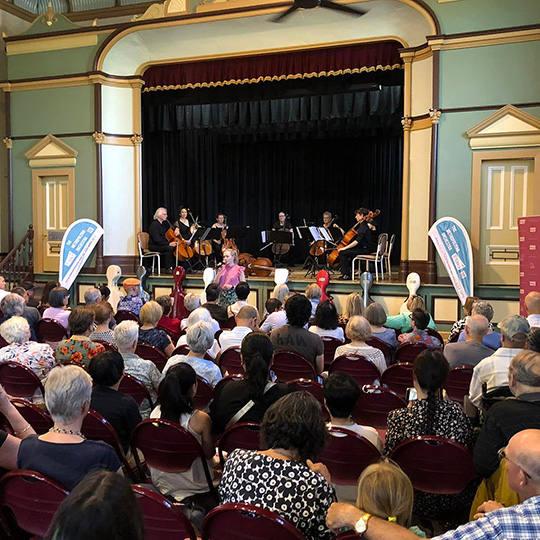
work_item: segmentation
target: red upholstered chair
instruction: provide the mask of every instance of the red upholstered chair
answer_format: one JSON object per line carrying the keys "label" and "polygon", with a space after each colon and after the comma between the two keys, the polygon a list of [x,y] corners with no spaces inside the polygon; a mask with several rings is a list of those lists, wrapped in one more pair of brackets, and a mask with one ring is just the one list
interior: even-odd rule
{"label": "red upholstered chair", "polygon": [[180,355],[186,355],[189,353],[190,349],[188,345],[184,344],[176,347],[171,355],[171,356]]}
{"label": "red upholstered chair", "polygon": [[0,383],[4,388],[8,395],[16,397],[27,398],[32,398],[36,390],[40,390],[44,397],[44,389],[40,380],[36,374],[29,368],[19,363],[11,361],[5,361],[0,364]]}
{"label": "red upholstered chair", "polygon": [[444,386],[448,396],[453,400],[462,403],[464,402],[464,396],[469,394],[469,388],[473,372],[473,367],[469,366],[458,366],[451,369],[447,380]]}
{"label": "red upholstered chair", "polygon": [[145,475],[137,450],[141,451],[145,458],[146,464],[150,467],[164,472],[179,473],[188,471],[196,459],[200,458],[208,485],[209,490],[218,500],[217,491],[213,485],[212,478],[203,449],[197,439],[190,433],[178,424],[164,419],[150,419],[142,422],[133,430],[131,440],[131,448],[141,475]]}
{"label": "red upholstered chair", "polygon": [[429,328],[426,329],[426,330],[429,336],[437,338],[440,341],[444,349],[444,340],[439,332],[433,329]]}
{"label": "red upholstered chair", "polygon": [[402,343],[398,346],[395,357],[395,362],[398,363],[408,362],[412,363],[418,354],[424,350],[428,349],[427,345],[420,343]]}
{"label": "red upholstered chair", "polygon": [[102,345],[105,349],[106,350],[111,350],[116,351],[118,350],[116,346],[115,346],[109,342],[104,340],[98,340],[94,339],[93,341]]}
{"label": "red upholstered chair", "polygon": [[234,450],[238,448],[250,450],[260,450],[259,436],[260,430],[260,424],[256,422],[242,422],[233,425],[224,431],[224,432],[219,438],[216,444],[218,450],[221,466],[223,467],[225,462],[224,453],[230,454]]}
{"label": "red upholstered chair", "polygon": [[163,540],[169,538],[175,538],[179,540],[197,540],[197,535],[190,522],[180,509],[180,505],[170,502],[166,497],[155,491],[139,485],[133,485],[132,488],[138,503],[142,510],[146,540]]}
{"label": "red upholstered chair", "polygon": [[44,342],[52,344],[56,347],[56,344],[61,341],[68,338],[67,330],[61,324],[55,320],[47,318],[39,320],[36,326],[36,331],[37,337],[40,342]]}
{"label": "red upholstered chair", "polygon": [[332,337],[326,336],[320,338],[323,340],[324,348],[324,360],[325,370],[331,364],[334,359],[336,348],[344,344],[344,342]]}
{"label": "red upholstered chair", "polygon": [[406,402],[393,391],[383,387],[378,386],[364,385],[359,399],[353,413],[353,417],[358,424],[371,426],[377,429],[386,429],[388,413],[393,410],[406,407]]}
{"label": "red upholstered chair", "polygon": [[332,482],[341,485],[356,485],[359,477],[363,470],[369,465],[381,457],[381,453],[370,441],[358,434],[343,428],[333,427],[328,430],[330,435],[324,449],[319,455],[317,459],[326,465],[330,472],[332,478]]}
{"label": "red upholstered chair", "polygon": [[156,327],[156,329],[164,331],[170,338],[173,344],[177,342],[180,336],[180,333],[176,333],[170,329],[164,326],[162,326],[158,324]]}
{"label": "red upholstered chair", "polygon": [[473,465],[473,457],[472,452],[457,442],[435,436],[420,436],[403,442],[395,448],[390,457],[399,465],[411,480],[414,488],[421,491],[438,494],[456,494],[461,492],[476,475]]}
{"label": "red upholstered chair", "polygon": [[361,536],[357,534],[354,530],[350,530],[339,534],[333,537],[333,540],[356,540],[362,538]]}
{"label": "red upholstered chair", "polygon": [[146,398],[152,410],[154,406],[150,393],[145,385],[138,379],[126,373],[125,372],[119,387],[119,391],[132,397],[136,402],[139,407]]}
{"label": "red upholstered chair", "polygon": [[44,311],[50,307],[48,304],[43,304],[45,305],[39,305],[37,308],[41,316],[43,316]]}
{"label": "red upholstered chair", "polygon": [[214,397],[214,389],[206,380],[201,377],[197,375],[197,391],[193,399],[193,405],[196,409],[203,410],[210,404]]}
{"label": "red upholstered chair", "polygon": [[303,540],[304,536],[290,523],[275,513],[257,506],[240,503],[228,503],[212,510],[207,516],[203,523],[201,532],[202,540],[239,540],[243,539],[258,540]]}
{"label": "red upholstered chair", "polygon": [[395,350],[386,343],[380,339],[374,336],[373,336],[365,341],[367,345],[371,346],[380,350],[383,354],[388,365],[392,363],[395,352]]}
{"label": "red upholstered chair", "polygon": [[223,374],[227,373],[230,375],[241,375],[244,373],[244,369],[241,363],[240,351],[240,347],[234,347],[224,350],[219,359],[219,366]]}
{"label": "red upholstered chair", "polygon": [[35,432],[39,435],[43,434],[49,431],[49,429],[53,427],[54,423],[49,414],[36,405],[26,400],[18,398],[12,398],[11,401],[23,418],[31,425]]}
{"label": "red upholstered chair", "polygon": [[405,398],[407,388],[413,387],[413,363],[401,362],[388,367],[382,374],[381,384],[388,387],[400,397]]}
{"label": "red upholstered chair", "polygon": [[323,386],[320,382],[300,378],[289,382],[289,384],[294,386],[297,391],[304,391],[308,392],[316,398],[319,402],[321,406],[323,417],[325,422],[330,420],[330,415],[324,404],[324,395]]}
{"label": "red upholstered chair", "polygon": [[136,348],[135,353],[142,358],[154,362],[157,368],[162,371],[168,359],[166,355],[161,350],[154,346],[146,344],[138,344]]}
{"label": "red upholstered chair", "polygon": [[360,386],[367,384],[374,384],[376,380],[380,380],[381,374],[379,370],[374,363],[369,360],[365,357],[360,355],[351,354],[337,357],[330,366],[329,373],[338,372],[346,373],[353,377]]}
{"label": "red upholstered chair", "polygon": [[280,382],[288,382],[295,379],[301,378],[317,380],[317,375],[312,362],[311,362],[301,355],[291,351],[280,351],[274,354],[274,361],[272,369]]}
{"label": "red upholstered chair", "polygon": [[236,381],[243,380],[243,375],[231,375],[224,377],[219,381],[218,382],[214,388],[214,396],[216,396],[222,391],[221,389],[227,384],[232,381]]}
{"label": "red upholstered chair", "polygon": [[220,323],[221,330],[222,329],[228,329],[230,330],[235,328],[236,326],[236,321],[234,316],[230,317],[224,323]]}
{"label": "red upholstered chair", "polygon": [[114,316],[116,323],[116,324],[120,324],[120,322],[127,320],[134,321],[140,324],[140,320],[139,320],[138,316],[131,312],[126,310],[119,310],[121,311],[117,311],[116,315]]}
{"label": "red upholstered chair", "polygon": [[6,514],[6,507],[10,509],[19,527],[25,531],[38,537],[42,537],[46,535],[52,519],[58,508],[69,493],[61,484],[36,472],[27,470],[18,470],[7,473],[0,480],[0,511],[1,521],[10,534],[9,538],[19,538],[18,532],[10,529],[11,517]]}

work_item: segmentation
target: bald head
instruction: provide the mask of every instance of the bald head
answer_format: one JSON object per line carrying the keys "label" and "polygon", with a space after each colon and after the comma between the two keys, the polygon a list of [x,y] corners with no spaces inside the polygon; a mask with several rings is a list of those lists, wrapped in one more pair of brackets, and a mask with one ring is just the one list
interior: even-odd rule
{"label": "bald head", "polygon": [[523,498],[527,498],[536,495],[540,494],[540,429],[528,429],[519,432],[512,437],[507,445],[506,452],[508,459],[513,461],[526,475],[530,476],[529,480],[532,485],[524,494],[518,492]]}
{"label": "bald head", "polygon": [[536,291],[531,291],[525,298],[525,307],[527,311],[528,315],[535,314],[540,314],[540,292]]}
{"label": "bald head", "polygon": [[486,317],[482,315],[472,315],[467,318],[465,326],[466,332],[466,340],[469,341],[482,342],[483,337],[487,334],[489,327],[489,323]]}
{"label": "bald head", "polygon": [[244,326],[252,328],[256,327],[258,322],[258,311],[255,307],[251,306],[245,306],[241,308],[236,316],[236,320],[237,326]]}

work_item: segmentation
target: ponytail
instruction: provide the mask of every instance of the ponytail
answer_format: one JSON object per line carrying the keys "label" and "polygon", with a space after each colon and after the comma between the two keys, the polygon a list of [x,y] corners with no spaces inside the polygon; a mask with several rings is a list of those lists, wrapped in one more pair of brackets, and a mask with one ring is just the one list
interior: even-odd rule
{"label": "ponytail", "polygon": [[266,334],[253,332],[247,335],[242,342],[241,352],[245,367],[245,372],[244,377],[251,390],[251,399],[256,400],[261,399],[268,380],[270,367],[273,356],[273,347],[271,342]]}
{"label": "ponytail", "polygon": [[179,363],[168,371],[161,383],[159,389],[158,403],[161,409],[161,418],[178,423],[182,414],[191,413],[194,409],[193,404],[189,392],[197,380],[196,373],[190,365],[185,363]]}

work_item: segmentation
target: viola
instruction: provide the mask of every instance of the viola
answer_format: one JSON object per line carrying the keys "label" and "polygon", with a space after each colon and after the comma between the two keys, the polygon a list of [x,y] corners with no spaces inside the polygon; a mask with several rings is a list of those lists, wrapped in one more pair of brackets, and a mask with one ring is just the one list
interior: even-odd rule
{"label": "viola", "polygon": [[170,317],[173,318],[184,319],[189,315],[184,305],[185,292],[183,289],[183,281],[185,280],[186,274],[185,269],[180,266],[176,266],[174,273],[175,286],[170,295],[173,299],[173,304]]}

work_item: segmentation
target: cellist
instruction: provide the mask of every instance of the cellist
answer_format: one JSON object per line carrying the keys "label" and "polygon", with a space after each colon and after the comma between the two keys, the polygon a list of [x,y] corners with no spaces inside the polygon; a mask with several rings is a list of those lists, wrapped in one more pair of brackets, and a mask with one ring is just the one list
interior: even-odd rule
{"label": "cellist", "polygon": [[341,273],[340,280],[347,280],[351,279],[351,269],[352,259],[358,255],[369,254],[371,251],[371,233],[367,221],[369,210],[365,208],[360,208],[355,211],[356,222],[360,224],[356,227],[357,235],[348,245],[338,249],[339,253],[339,261]]}
{"label": "cellist", "polygon": [[167,231],[171,228],[170,224],[167,220],[167,209],[163,207],[159,207],[156,211],[153,217],[154,219],[150,225],[148,230],[149,236],[149,250],[159,252],[163,258],[162,266],[165,268],[165,272],[172,274],[175,257],[174,256],[177,243],[173,241],[169,241],[166,237]]}

